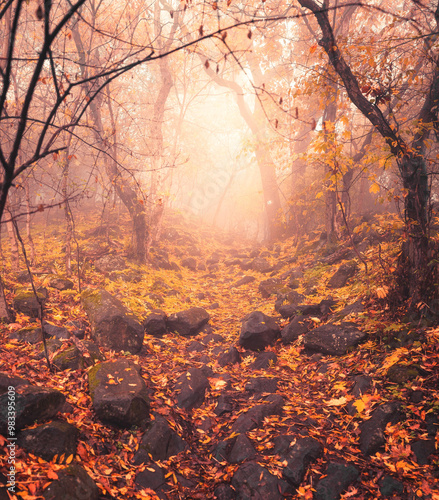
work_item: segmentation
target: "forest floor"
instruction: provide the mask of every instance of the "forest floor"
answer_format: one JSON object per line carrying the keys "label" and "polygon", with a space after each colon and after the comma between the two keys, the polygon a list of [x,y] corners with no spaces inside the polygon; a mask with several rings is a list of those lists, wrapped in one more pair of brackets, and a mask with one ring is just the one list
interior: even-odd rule
{"label": "forest floor", "polygon": [[[93,267],[93,256],[108,251],[125,257],[130,236],[119,229],[130,224],[121,223],[104,236],[91,236],[91,230],[99,225],[99,221],[77,220],[77,238],[81,253],[81,288],[102,288],[116,296],[142,321],[154,307],[171,314],[195,306],[208,309],[213,332],[222,336],[222,347],[237,346],[245,356],[240,364],[220,367],[212,351],[218,344],[208,344],[203,354],[211,358],[209,365],[219,377],[210,379],[210,387],[202,406],[189,412],[176,407],[175,380],[191,366],[201,367],[200,354],[187,348],[194,339],[170,333],[159,339],[146,335],[142,351],[137,355],[103,351],[107,359],[123,357],[138,363],[148,387],[152,387],[151,411],[162,415],[189,445],[187,450],[160,463],[170,487],[169,499],[210,499],[217,484],[229,482],[239,465],[216,461],[213,455],[214,444],[229,437],[231,421],[255,403],[243,389],[253,376],[278,377],[279,391],[286,401],[281,414],[265,417],[264,426],[248,433],[257,451],[257,462],[279,477],[285,464],[271,452],[274,437],[313,421],[307,432],[324,446],[324,453],[309,469],[302,484],[290,498],[312,499],[314,485],[324,475],[329,460],[341,460],[354,464],[361,472],[360,478],[340,498],[370,499],[383,498],[379,488],[380,477],[390,475],[405,485],[405,493],[393,498],[439,499],[438,477],[439,461],[437,455],[426,465],[417,465],[409,443],[425,436],[425,416],[439,412],[439,330],[434,325],[415,323],[391,315],[385,305],[390,273],[394,267],[398,248],[397,229],[391,222],[361,228],[366,236],[379,231],[381,244],[371,244],[363,252],[369,270],[360,262],[356,276],[340,289],[328,289],[328,281],[343,261],[332,264],[319,244],[318,234],[297,242],[292,238],[269,246],[234,240],[215,231],[174,217],[165,224],[159,247],[180,269],[168,270],[128,263],[129,268],[142,276],[139,282],[113,280]],[[8,339],[11,332],[36,324],[28,317],[17,313],[15,323],[0,326],[0,371],[25,378],[33,384],[57,389],[65,394],[74,411],[58,417],[76,426],[81,432],[76,457],[64,457],[48,462],[22,450],[18,450],[16,475],[19,499],[39,499],[44,489],[68,461],[78,461],[100,487],[102,498],[155,498],[152,492],[136,488],[135,477],[141,468],[130,463],[142,437],[141,429],[122,430],[104,425],[94,415],[88,389],[87,370],[49,372],[45,361],[36,355],[36,346]],[[303,303],[316,304],[330,296],[337,302],[333,314],[360,300],[364,305],[363,310],[344,318],[368,333],[367,341],[345,355],[337,357],[305,354],[301,340],[285,345],[280,340],[270,349],[277,354],[277,363],[264,370],[256,371],[248,368],[257,355],[242,350],[237,344],[243,318],[252,311],[260,311],[275,318],[281,327],[289,323],[274,310],[275,297],[262,298],[258,284],[272,275],[278,277],[293,269],[302,270],[297,291],[305,296]],[[407,419],[386,428],[386,446],[372,457],[364,457],[359,448],[359,426],[380,403],[397,400],[402,403]],[[34,237],[37,250],[36,262],[32,265],[37,286],[45,287],[53,274],[64,276],[63,230],[50,223],[42,226]],[[77,289],[64,291],[50,289],[44,315],[47,321],[60,326],[71,320],[88,320],[80,304],[77,277],[71,276]],[[228,373],[234,390],[241,395],[233,413],[218,417],[214,411],[223,386],[222,373]],[[272,273],[265,274],[225,263],[236,255],[261,255],[276,267]],[[3,239],[3,276],[9,304],[20,284],[10,264],[10,253]],[[391,383],[387,377],[387,370],[396,363],[419,367],[418,375],[404,383]],[[352,395],[353,376],[367,374],[373,381],[371,390],[358,399]],[[200,263],[207,263],[207,270],[195,271],[185,268],[180,261],[195,249],[200,253],[194,257]],[[6,440],[0,436],[0,447],[5,453],[1,460],[0,477],[5,475]],[[231,287],[245,275],[255,277],[253,282],[237,287]],[[193,485],[188,491],[176,477],[185,477]],[[357,410],[352,416],[345,407],[353,402]],[[413,334],[415,342],[398,341]],[[220,262],[208,265],[213,254]],[[326,321],[315,317],[316,325]]]}

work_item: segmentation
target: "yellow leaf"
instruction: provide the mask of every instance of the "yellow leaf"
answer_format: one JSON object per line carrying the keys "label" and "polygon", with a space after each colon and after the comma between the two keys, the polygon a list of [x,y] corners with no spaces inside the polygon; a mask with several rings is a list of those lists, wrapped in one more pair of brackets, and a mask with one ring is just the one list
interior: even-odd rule
{"label": "yellow leaf", "polygon": [[370,193],[376,194],[380,192],[380,187],[378,183],[374,182],[370,187],[369,189]]}
{"label": "yellow leaf", "polygon": [[363,400],[361,399],[357,399],[353,404],[357,410],[358,413],[362,413],[364,410],[366,406]]}
{"label": "yellow leaf", "polygon": [[327,405],[330,406],[339,406],[344,405],[347,401],[346,397],[343,396],[339,398],[334,398],[326,402]]}
{"label": "yellow leaf", "polygon": [[70,464],[72,461],[74,457],[74,456],[72,453],[71,455],[67,457],[66,464]]}

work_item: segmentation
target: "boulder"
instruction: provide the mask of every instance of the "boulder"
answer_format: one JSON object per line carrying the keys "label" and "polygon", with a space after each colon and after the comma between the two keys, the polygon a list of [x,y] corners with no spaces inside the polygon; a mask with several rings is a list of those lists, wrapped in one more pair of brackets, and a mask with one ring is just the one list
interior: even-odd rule
{"label": "boulder", "polygon": [[269,368],[277,362],[277,357],[275,353],[270,351],[266,351],[268,352],[262,352],[258,355],[256,359],[250,366],[250,368],[256,370],[267,369]]}
{"label": "boulder", "polygon": [[107,361],[94,366],[88,373],[89,390],[96,415],[104,422],[126,428],[134,426],[140,426],[149,420],[149,403],[146,384],[140,375],[138,366],[124,358],[113,361]]}
{"label": "boulder", "polygon": [[367,334],[361,331],[352,324],[348,323],[344,323],[337,325],[328,324],[320,326],[305,334],[304,339],[304,345],[306,350],[310,352],[316,352],[328,355],[340,356],[346,354],[350,348],[354,347],[366,338]]}
{"label": "boulder", "polygon": [[420,375],[419,366],[412,364],[407,365],[402,363],[396,363],[390,367],[387,372],[387,379],[391,382],[397,384],[402,385],[416,378]]}
{"label": "boulder", "polygon": [[310,330],[313,325],[312,321],[309,320],[305,317],[299,315],[294,317],[290,323],[284,327],[281,331],[281,339],[284,344],[289,344],[297,340],[300,335],[304,335]]}
{"label": "boulder", "polygon": [[380,491],[381,495],[385,498],[393,498],[395,493],[401,495],[404,493],[404,486],[401,482],[389,475],[384,475],[379,482]]}
{"label": "boulder", "polygon": [[190,368],[187,372],[181,375],[177,381],[177,390],[179,391],[177,399],[177,405],[181,408],[188,410],[201,406],[204,400],[206,390],[209,386],[209,381],[202,369],[196,368]]}
{"label": "boulder", "polygon": [[66,340],[70,338],[70,333],[67,328],[54,325],[46,321],[43,321],[43,325],[45,333],[50,337],[54,337],[60,340]]}
{"label": "boulder", "polygon": [[[40,387],[22,384],[15,387],[13,394],[15,397],[15,432],[33,424],[36,421],[42,421],[51,419],[61,410],[66,400],[65,395],[54,389]],[[0,396],[0,434],[5,435],[8,429],[7,425],[8,421],[7,416],[8,403],[9,394],[6,392]]]}
{"label": "boulder", "polygon": [[153,310],[145,319],[143,323],[144,328],[146,333],[153,336],[159,337],[163,335],[167,332],[167,327],[166,323],[167,315],[163,311],[157,310]]}
{"label": "boulder", "polygon": [[10,375],[4,372],[0,372],[0,395],[5,393],[8,392],[8,388],[12,386],[12,387],[17,388],[18,386],[25,385],[30,385],[28,381],[27,380],[20,377]]}
{"label": "boulder", "polygon": [[167,326],[170,331],[174,331],[184,336],[197,335],[204,326],[209,322],[210,316],[205,309],[198,307],[194,307],[187,310],[172,314],[167,319]]}
{"label": "boulder", "polygon": [[150,460],[149,454],[154,461],[161,460],[166,460],[172,456],[176,455],[187,448],[187,444],[175,431],[171,429],[166,419],[159,415],[157,415],[154,421],[151,422],[150,426],[145,433],[140,444],[139,449],[134,457],[133,462],[136,465]]}
{"label": "boulder", "polygon": [[323,453],[323,446],[316,440],[310,437],[298,438],[292,447],[289,447],[288,452],[285,457],[287,464],[283,471],[283,477],[292,485],[297,488],[304,479],[307,469],[311,462],[316,461]]}
{"label": "boulder", "polygon": [[217,405],[214,411],[214,413],[218,416],[220,416],[226,413],[231,413],[233,409],[233,405],[234,401],[233,393],[224,393],[219,396]]}
{"label": "boulder", "polygon": [[341,265],[335,273],[330,279],[328,283],[328,287],[335,289],[345,286],[348,280],[355,275],[358,270],[358,265],[354,262],[347,262]]}
{"label": "boulder", "polygon": [[233,346],[231,346],[228,350],[221,353],[218,358],[218,364],[222,367],[224,367],[230,364],[240,363],[241,359],[241,357],[239,351]]}
{"label": "boulder", "polygon": [[214,491],[214,496],[215,500],[234,500],[236,499],[236,495],[235,491],[230,485],[225,483],[222,483],[217,486],[216,487]]}
{"label": "boulder", "polygon": [[25,288],[21,288],[17,290],[16,295],[13,300],[13,306],[16,312],[19,312],[28,316],[32,318],[38,318],[40,314],[40,305],[39,301],[42,302],[43,306],[47,298],[47,290],[43,289],[37,290],[38,300],[35,296],[33,290],[23,289]]}
{"label": "boulder", "polygon": [[169,499],[166,493],[170,488],[166,481],[166,479],[163,470],[156,464],[150,464],[145,470],[137,474],[135,478],[135,483],[138,489],[144,489],[148,488],[154,491],[160,499]]}
{"label": "boulder", "polygon": [[271,415],[280,415],[284,402],[283,398],[279,395],[273,394],[265,398],[264,402],[256,405],[239,415],[239,416],[233,424],[231,428],[233,432],[240,433],[244,433],[260,426],[263,422],[264,418]]}
{"label": "boulder", "polygon": [[127,351],[134,354],[140,351],[143,343],[144,333],[143,328],[135,316],[131,314],[121,302],[104,290],[86,290],[81,295],[81,300],[83,307],[89,318],[92,328],[92,338],[97,342],[99,346],[118,351]]}
{"label": "boulder", "polygon": [[61,456],[64,453],[66,458],[76,454],[77,441],[79,432],[76,427],[66,422],[60,421],[53,421],[53,422],[35,427],[31,429],[25,429],[19,433],[17,442],[19,447],[47,461],[51,461],[55,455]]}
{"label": "boulder", "polygon": [[244,500],[250,499],[261,500],[265,499],[276,500],[283,500],[288,493],[292,493],[292,489],[287,482],[270,473],[268,470],[256,462],[248,462],[239,467],[234,474],[231,483],[237,494],[237,498]]}
{"label": "boulder", "polygon": [[99,489],[96,484],[82,467],[77,464],[72,464],[61,470],[57,470],[58,479],[52,482],[43,492],[43,496],[45,500],[58,500],[62,499],[75,500],[98,500],[100,495]]}
{"label": "boulder", "polygon": [[416,463],[422,466],[429,464],[431,455],[435,455],[437,457],[438,452],[434,438],[431,438],[427,440],[421,439],[417,440],[410,444],[410,446],[415,457]]}
{"label": "boulder", "polygon": [[124,270],[127,266],[123,258],[117,255],[105,255],[95,260],[94,265],[99,272],[104,273],[116,271],[120,271]]}
{"label": "boulder", "polygon": [[196,271],[197,269],[197,260],[193,257],[187,257],[183,259],[182,259],[181,263],[183,267],[185,267],[193,271]]}
{"label": "boulder", "polygon": [[263,298],[268,298],[272,295],[279,295],[283,294],[283,295],[287,294],[291,290],[287,288],[279,278],[268,278],[268,279],[261,281],[259,285],[258,289],[261,294]]}
{"label": "boulder", "polygon": [[254,282],[256,278],[252,276],[243,276],[243,277],[233,284],[232,283],[231,288],[236,288],[250,283]]}
{"label": "boulder", "polygon": [[342,493],[345,490],[358,479],[360,472],[355,466],[342,463],[330,462],[327,469],[325,477],[317,483],[314,498],[317,500],[339,500]]}
{"label": "boulder", "polygon": [[90,356],[84,356],[78,348],[75,345],[64,350],[59,352],[54,356],[52,361],[54,366],[61,371],[69,369],[74,370],[83,369],[92,365],[93,361]]}
{"label": "boulder", "polygon": [[250,264],[250,268],[255,271],[262,273],[266,273],[271,271],[272,267],[270,263],[265,258],[261,257],[257,257],[252,260]]}
{"label": "boulder", "polygon": [[253,459],[256,455],[256,451],[250,439],[244,434],[240,434],[240,435],[236,437],[228,455],[227,461],[231,463],[240,463],[244,461]]}
{"label": "boulder", "polygon": [[74,284],[71,280],[63,278],[56,276],[53,277],[49,279],[48,285],[49,287],[54,288],[60,291],[62,291],[69,290],[74,288]]}
{"label": "boulder", "polygon": [[291,318],[297,315],[308,316],[323,317],[330,313],[332,308],[335,306],[336,302],[331,299],[324,299],[318,304],[302,305],[288,304],[280,306],[278,310],[279,314],[284,318]]}
{"label": "boulder", "polygon": [[280,329],[274,319],[259,311],[255,311],[248,315],[243,322],[238,343],[245,348],[255,351],[263,350],[267,347],[274,344],[280,335]]}
{"label": "boulder", "polygon": [[394,424],[401,419],[400,406],[399,402],[388,402],[377,407],[373,412],[370,418],[359,425],[360,433],[360,448],[363,454],[368,456],[376,453],[383,447],[386,441],[384,433],[387,424],[390,423]]}
{"label": "boulder", "polygon": [[[42,341],[42,337],[41,328],[30,327],[26,327],[9,333],[9,339],[16,340],[22,342],[26,342],[33,345],[37,344]],[[47,339],[47,334],[45,334],[45,338]]]}
{"label": "boulder", "polygon": [[247,392],[260,394],[265,393],[276,393],[277,391],[279,379],[277,378],[258,377],[254,377],[246,384],[245,389]]}

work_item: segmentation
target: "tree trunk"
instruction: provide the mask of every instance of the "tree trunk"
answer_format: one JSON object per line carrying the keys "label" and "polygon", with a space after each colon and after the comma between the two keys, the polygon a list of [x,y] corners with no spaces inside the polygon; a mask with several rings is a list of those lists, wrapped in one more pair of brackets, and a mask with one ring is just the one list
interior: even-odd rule
{"label": "tree trunk", "polygon": [[[148,233],[145,209],[143,200],[139,200],[136,192],[123,177],[117,165],[116,150],[116,144],[113,142],[113,149],[105,138],[105,134],[100,104],[102,100],[97,97],[90,102],[89,109],[93,121],[95,138],[101,150],[104,154],[104,162],[107,174],[111,182],[115,184],[115,190],[127,209],[133,222],[134,240],[134,251],[136,259],[142,263],[146,262],[146,242]],[[86,57],[86,53],[79,30],[76,23],[72,27],[72,32],[79,57],[79,63],[82,73],[82,77],[86,82],[83,86],[86,97],[90,94],[92,90],[86,80],[88,64]],[[107,95],[110,96],[110,90],[107,85]],[[98,53],[94,58],[99,59]],[[112,113],[110,99],[110,113]]]}
{"label": "tree trunk", "polygon": [[3,281],[2,280],[0,276],[0,323],[3,322],[11,322],[14,320],[14,316],[7,304],[5,294]]}
{"label": "tree trunk", "polygon": [[[357,79],[337,44],[329,18],[329,11],[313,0],[299,0],[300,5],[314,13],[323,35],[319,43],[324,49],[333,67],[343,82],[346,91],[351,101],[372,124],[385,140],[397,162],[403,186],[406,192],[404,200],[404,211],[406,231],[406,237],[401,249],[401,255],[397,278],[398,289],[402,299],[409,299],[412,307],[422,302],[430,304],[436,299],[437,291],[436,280],[437,266],[429,266],[436,251],[429,237],[428,228],[428,205],[430,196],[426,166],[426,144],[432,128],[438,129],[437,109],[439,101],[439,66],[437,57],[434,61],[430,87],[426,90],[424,102],[418,116],[419,126],[410,144],[392,127],[388,118],[382,113],[377,104],[371,103],[361,90]],[[435,11],[436,29],[439,25],[439,5]]]}

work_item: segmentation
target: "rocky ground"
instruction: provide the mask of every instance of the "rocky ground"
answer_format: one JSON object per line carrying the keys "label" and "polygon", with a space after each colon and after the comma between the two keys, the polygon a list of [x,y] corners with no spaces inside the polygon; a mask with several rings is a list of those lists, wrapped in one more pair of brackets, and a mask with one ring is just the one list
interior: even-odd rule
{"label": "rocky ground", "polygon": [[[27,273],[6,272],[5,281],[16,315],[15,322],[2,327],[0,382],[0,443],[4,452],[0,479],[6,484],[8,477],[8,433],[5,410],[11,386],[16,396],[16,493],[18,498],[74,498],[265,499],[298,498],[325,500],[355,498],[439,499],[437,450],[439,330],[430,322],[411,322],[409,318],[391,316],[384,303],[388,290],[386,273],[394,266],[396,246],[390,229],[369,227],[356,235],[357,249],[367,262],[368,271],[348,244],[327,248],[317,236],[297,245],[292,239],[268,247],[231,240],[172,220],[146,267],[129,263],[122,237],[115,228],[85,230],[78,235],[81,251],[81,279],[62,275],[61,256],[48,240],[40,243],[49,248],[36,266],[34,276],[44,308],[44,327],[53,372],[49,372],[41,343],[41,326],[35,318],[39,305],[29,288]],[[0,499],[7,498],[7,491],[0,487]]]}

